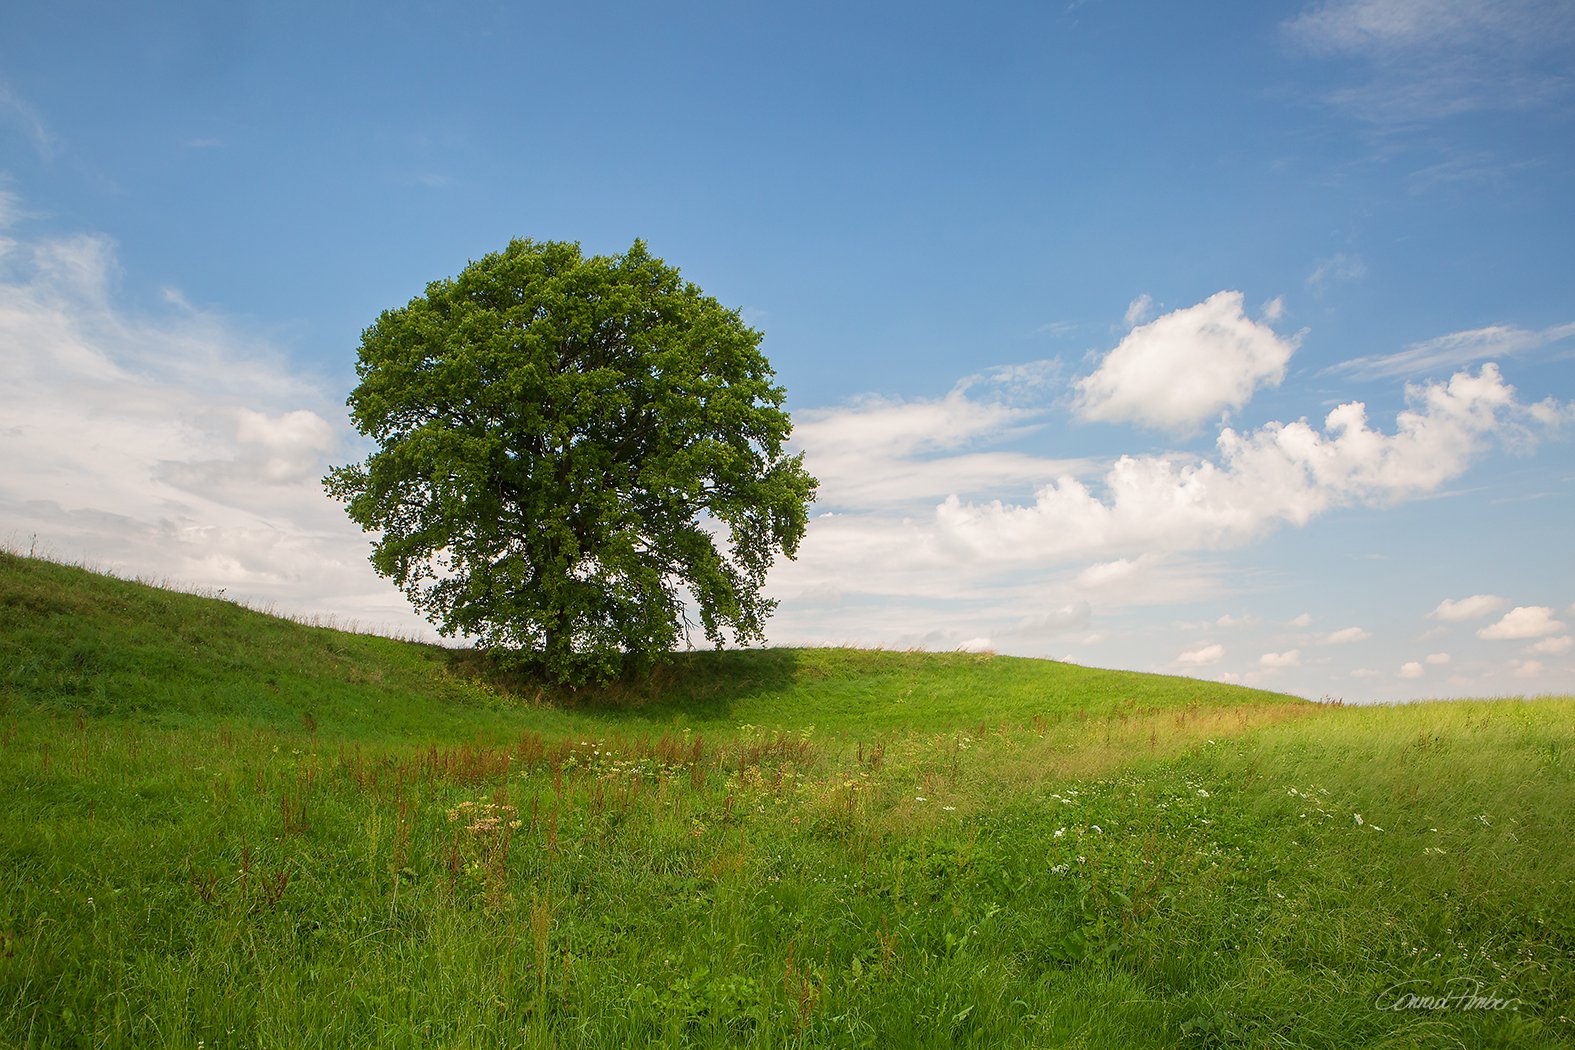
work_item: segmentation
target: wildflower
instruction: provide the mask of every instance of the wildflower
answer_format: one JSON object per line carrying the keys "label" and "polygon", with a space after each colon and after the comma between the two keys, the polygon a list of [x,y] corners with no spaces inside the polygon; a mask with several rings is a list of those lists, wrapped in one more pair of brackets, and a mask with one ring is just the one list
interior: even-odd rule
{"label": "wildflower", "polygon": [[1359,826],[1363,825],[1365,822],[1361,814],[1357,813],[1354,816],[1355,823]]}
{"label": "wildflower", "polygon": [[916,796],[915,801],[919,803],[923,803],[928,800],[924,797],[920,796]]}
{"label": "wildflower", "polygon": [[1202,798],[1206,799],[1211,797],[1209,792],[1205,789],[1199,788],[1197,791],[1197,795]]}
{"label": "wildflower", "polygon": [[1062,838],[1066,830],[1064,826],[1054,832],[1054,838]]}

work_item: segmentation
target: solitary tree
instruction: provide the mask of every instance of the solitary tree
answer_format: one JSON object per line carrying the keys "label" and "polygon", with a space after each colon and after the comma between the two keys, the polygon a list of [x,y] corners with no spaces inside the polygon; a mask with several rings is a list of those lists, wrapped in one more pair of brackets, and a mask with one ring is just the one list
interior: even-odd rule
{"label": "solitary tree", "polygon": [[370,561],[447,635],[474,636],[483,647],[529,661],[565,683],[611,677],[627,658],[671,651],[697,624],[714,644],[758,642],[775,603],[760,593],[775,553],[796,554],[817,483],[783,447],[792,427],[770,365],[758,349],[762,335],[635,242],[622,256],[584,258],[577,244],[516,240],[400,308],[386,312],[362,335],[357,386],[348,401],[355,427],[379,446],[365,461],[331,469],[323,483],[363,528],[377,533]]}

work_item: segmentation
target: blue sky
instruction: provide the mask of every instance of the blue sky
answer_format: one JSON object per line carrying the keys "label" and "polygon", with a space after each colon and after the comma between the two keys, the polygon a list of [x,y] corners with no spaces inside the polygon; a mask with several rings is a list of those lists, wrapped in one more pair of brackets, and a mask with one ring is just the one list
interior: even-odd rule
{"label": "blue sky", "polygon": [[211,588],[283,610],[407,630],[413,614],[364,564],[365,542],[315,483],[325,468],[364,453],[343,413],[361,328],[512,237],[578,240],[590,252],[617,253],[636,238],[761,329],[823,493],[799,560],[774,572],[773,642],[992,650],[1239,681],[1348,700],[1575,691],[1575,407],[1575,13],[1561,0],[1329,0],[1312,3],[453,5],[108,5],[66,1],[0,10],[0,388],[0,539],[123,572]]}

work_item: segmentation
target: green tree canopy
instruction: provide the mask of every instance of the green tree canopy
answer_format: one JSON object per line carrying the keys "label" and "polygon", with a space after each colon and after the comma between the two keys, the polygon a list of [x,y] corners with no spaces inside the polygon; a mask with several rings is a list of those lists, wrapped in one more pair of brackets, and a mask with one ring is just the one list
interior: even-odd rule
{"label": "green tree canopy", "polygon": [[323,484],[362,528],[377,533],[370,561],[447,635],[473,636],[483,647],[532,661],[563,682],[610,677],[630,657],[673,650],[697,624],[714,644],[758,642],[775,603],[760,592],[775,554],[795,555],[817,483],[783,447],[792,427],[772,371],[758,347],[763,336],[636,242],[623,255],[584,257],[577,244],[516,240],[400,308],[387,311],[362,335],[356,387],[348,401],[355,427],[378,445],[365,461],[331,469]]}

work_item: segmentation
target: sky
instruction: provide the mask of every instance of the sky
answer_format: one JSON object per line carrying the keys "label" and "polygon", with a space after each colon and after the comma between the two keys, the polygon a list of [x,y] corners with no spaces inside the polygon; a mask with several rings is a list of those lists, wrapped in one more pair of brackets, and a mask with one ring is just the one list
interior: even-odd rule
{"label": "sky", "polygon": [[345,625],[432,637],[398,592],[367,566],[368,541],[320,488],[323,471],[367,454],[344,409],[363,328],[514,237],[577,241],[591,254],[623,252],[636,238],[760,331],[820,493],[798,558],[773,569],[771,643],[984,650],[1236,682],[1346,702],[1575,692],[1575,10],[1564,0],[1325,0],[1321,2],[797,3],[97,3],[23,0],[0,7],[0,544]]}

